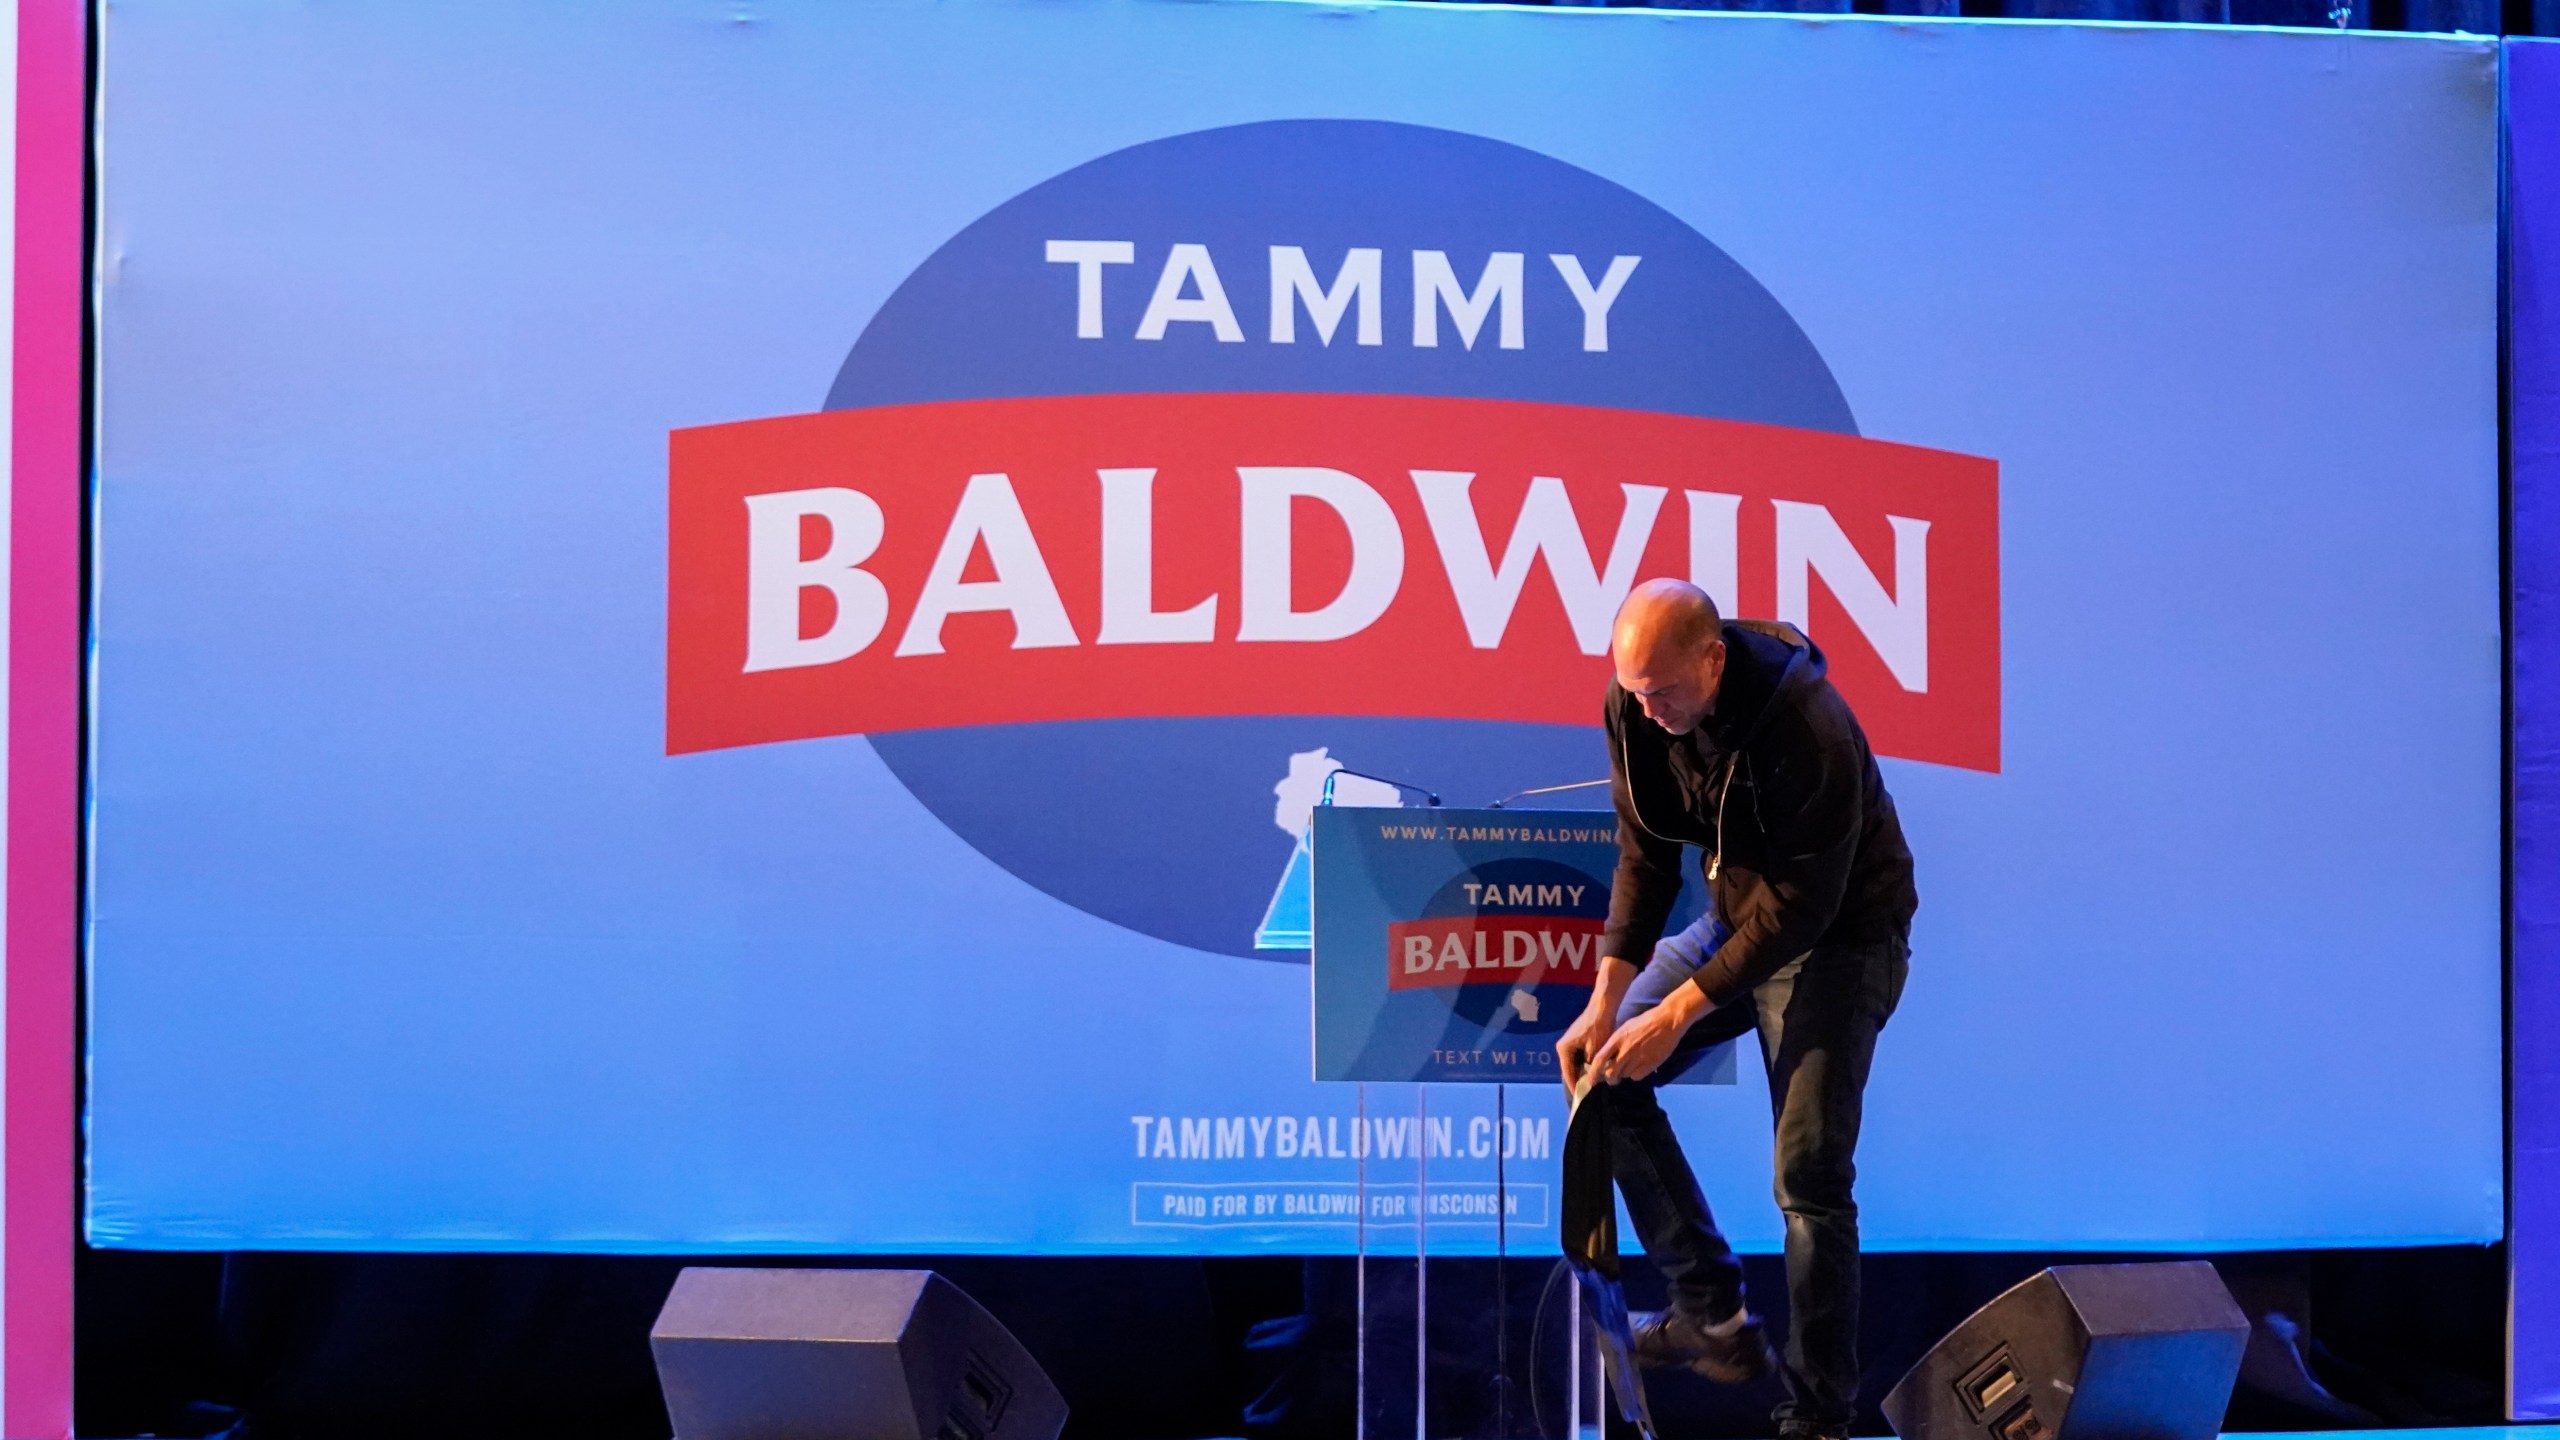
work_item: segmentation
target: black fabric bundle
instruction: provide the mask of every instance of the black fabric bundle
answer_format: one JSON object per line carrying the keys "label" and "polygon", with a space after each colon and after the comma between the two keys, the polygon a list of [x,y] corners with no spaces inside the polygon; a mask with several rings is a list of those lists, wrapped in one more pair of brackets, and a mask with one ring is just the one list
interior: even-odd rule
{"label": "black fabric bundle", "polygon": [[1608,1112],[1612,1091],[1586,1075],[1575,1094],[1563,1148],[1560,1230],[1565,1263],[1572,1269],[1599,1337],[1608,1381],[1618,1398],[1622,1416],[1649,1440],[1657,1435],[1632,1356],[1630,1321],[1620,1277],[1616,1201],[1611,1161]]}

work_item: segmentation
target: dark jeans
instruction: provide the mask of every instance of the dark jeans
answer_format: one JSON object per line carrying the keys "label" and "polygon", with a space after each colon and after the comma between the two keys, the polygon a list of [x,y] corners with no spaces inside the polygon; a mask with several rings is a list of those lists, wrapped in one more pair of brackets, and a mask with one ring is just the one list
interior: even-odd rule
{"label": "dark jeans", "polygon": [[[1876,1036],[1898,1001],[1907,972],[1907,944],[1897,940],[1855,947],[1820,947],[1792,961],[1759,987],[1703,1017],[1653,1076],[1621,1085],[1612,1102],[1614,1174],[1644,1249],[1666,1276],[1673,1307],[1709,1321],[1728,1316],[1743,1302],[1741,1268],[1720,1232],[1656,1096],[1655,1088],[1685,1071],[1709,1049],[1757,1028],[1775,1122],[1775,1196],[1785,1220],[1785,1257],[1790,1319],[1782,1363],[1788,1398],[1775,1412],[1781,1433],[1845,1433],[1856,1407],[1860,1267],[1853,1157]],[[1694,974],[1722,933],[1713,919],[1662,942],[1620,1006],[1620,1024],[1658,1004]]]}

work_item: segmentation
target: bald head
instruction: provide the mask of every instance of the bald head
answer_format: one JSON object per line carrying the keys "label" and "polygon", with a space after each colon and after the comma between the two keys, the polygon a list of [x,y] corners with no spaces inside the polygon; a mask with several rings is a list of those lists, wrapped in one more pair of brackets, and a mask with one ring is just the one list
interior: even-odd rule
{"label": "bald head", "polygon": [[1612,657],[1620,688],[1639,702],[1648,718],[1670,734],[1688,733],[1712,708],[1725,660],[1720,616],[1711,597],[1694,584],[1662,577],[1636,586],[1619,609],[1613,628]]}
{"label": "bald head", "polygon": [[1670,578],[1658,578],[1636,585],[1620,608],[1613,627],[1613,652],[1622,655],[1668,648],[1682,655],[1692,655],[1721,638],[1721,618],[1710,595],[1692,583]]}

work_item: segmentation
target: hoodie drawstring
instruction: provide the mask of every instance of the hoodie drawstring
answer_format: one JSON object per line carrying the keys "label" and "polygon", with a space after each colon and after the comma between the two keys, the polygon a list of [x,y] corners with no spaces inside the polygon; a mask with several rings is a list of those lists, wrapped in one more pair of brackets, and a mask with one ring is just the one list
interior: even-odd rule
{"label": "hoodie drawstring", "polygon": [[1728,803],[1736,769],[1743,757],[1738,749],[1728,757],[1726,778],[1719,796],[1716,818],[1715,848],[1710,857],[1706,878],[1712,884],[1719,876],[1725,833],[1724,824],[1726,807]]}

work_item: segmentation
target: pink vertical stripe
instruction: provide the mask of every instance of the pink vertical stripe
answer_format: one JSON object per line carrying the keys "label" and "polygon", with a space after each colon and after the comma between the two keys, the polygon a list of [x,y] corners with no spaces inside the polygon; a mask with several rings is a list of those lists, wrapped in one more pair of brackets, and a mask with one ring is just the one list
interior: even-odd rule
{"label": "pink vertical stripe", "polygon": [[69,1436],[72,1422],[72,1269],[76,1210],[76,854],[79,818],[81,424],[87,64],[86,8],[80,0],[18,0],[15,325],[9,613],[5,1114],[5,1265],[0,1265],[0,1343],[5,1345],[5,1383],[0,1385],[0,1432],[14,1440]]}

